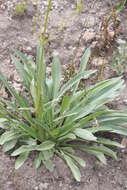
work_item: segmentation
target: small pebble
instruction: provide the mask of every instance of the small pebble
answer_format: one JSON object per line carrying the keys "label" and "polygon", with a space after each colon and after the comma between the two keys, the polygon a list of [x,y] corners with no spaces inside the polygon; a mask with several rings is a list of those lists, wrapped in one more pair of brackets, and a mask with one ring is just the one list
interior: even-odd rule
{"label": "small pebble", "polygon": [[50,183],[40,183],[39,186],[39,190],[43,190],[48,188],[49,184]]}

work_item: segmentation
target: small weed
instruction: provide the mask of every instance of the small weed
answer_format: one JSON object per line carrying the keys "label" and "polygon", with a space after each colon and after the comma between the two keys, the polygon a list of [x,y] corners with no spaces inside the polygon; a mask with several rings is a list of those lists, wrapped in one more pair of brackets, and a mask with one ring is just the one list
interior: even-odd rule
{"label": "small weed", "polygon": [[23,2],[16,4],[15,10],[15,14],[19,16],[22,16],[24,14],[26,2],[27,1],[23,1]]}
{"label": "small weed", "polygon": [[76,10],[79,14],[80,13],[83,11],[83,4],[82,0],[77,0],[77,3]]}
{"label": "small weed", "polygon": [[[111,44],[117,37],[118,32],[119,22],[117,18],[119,13],[123,10],[127,1],[127,0],[121,0],[119,4],[113,7],[111,12],[110,16],[109,16],[105,18],[103,23],[104,31],[105,49],[106,48],[107,49],[109,49],[109,48]],[[113,34],[111,34],[110,35],[109,26],[112,22],[113,27],[112,30]]]}
{"label": "small weed", "polygon": [[[104,31],[104,35],[105,45],[104,45],[106,49],[109,49],[113,41],[115,41],[115,40],[117,37],[118,25],[119,25],[118,23],[116,11],[117,10],[113,9],[111,14],[110,16],[105,18],[103,23]],[[111,32],[109,29],[110,24],[114,25],[113,26]]]}

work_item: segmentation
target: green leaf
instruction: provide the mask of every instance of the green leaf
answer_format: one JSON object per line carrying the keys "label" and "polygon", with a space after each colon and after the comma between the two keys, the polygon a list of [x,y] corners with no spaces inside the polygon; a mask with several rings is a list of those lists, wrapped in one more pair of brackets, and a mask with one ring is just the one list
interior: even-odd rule
{"label": "green leaf", "polygon": [[[38,47],[37,53],[36,64],[36,77],[35,77],[37,82],[36,95],[36,106],[38,118],[41,118],[42,116],[43,115],[39,112],[42,112],[43,108],[43,104],[46,99],[46,94],[47,96],[46,91],[47,93],[46,88],[46,65],[44,57],[44,48],[42,44]],[[40,106],[41,103],[41,108]]]}
{"label": "green leaf", "polygon": [[31,94],[34,101],[35,106],[36,104],[36,90],[34,78],[31,82],[30,89]]}
{"label": "green leaf", "polygon": [[40,167],[42,160],[42,158],[41,151],[36,157],[34,161],[34,165],[36,169]]}
{"label": "green leaf", "polygon": [[7,121],[7,119],[5,118],[0,118],[0,123],[3,123]]}
{"label": "green leaf", "polygon": [[17,139],[13,139],[15,140],[11,140],[5,143],[4,143],[3,147],[3,151],[6,152],[14,148],[17,142]]}
{"label": "green leaf", "polygon": [[121,148],[125,148],[121,145],[123,144],[118,143],[118,142],[107,139],[103,138],[97,138],[97,142],[101,144],[112,146],[115,146]]}
{"label": "green leaf", "polygon": [[85,161],[82,159],[76,156],[75,156],[72,154],[67,153],[70,157],[76,161],[80,166],[85,167],[86,165]]}
{"label": "green leaf", "polygon": [[74,132],[76,136],[85,140],[92,141],[96,141],[97,138],[89,131],[85,129],[77,128],[77,130],[76,128]]}
{"label": "green leaf", "polygon": [[64,152],[71,153],[69,154],[74,154],[75,152],[73,148],[71,147],[61,147],[61,150]]}
{"label": "green leaf", "polygon": [[106,125],[104,126],[112,125],[117,126],[115,125],[120,126],[126,123],[127,121],[127,114],[124,110],[124,112],[115,110],[114,112],[114,110],[110,110],[108,111],[103,115],[100,117],[99,115],[97,118],[98,121],[101,126],[102,126]]}
{"label": "green leaf", "polygon": [[[87,48],[81,60],[80,67],[78,73],[78,74],[83,72],[84,71],[85,71],[87,64],[91,55],[91,49],[89,48]],[[76,83],[78,84],[76,84],[74,90],[74,94],[76,92],[78,88],[79,82]]]}
{"label": "green leaf", "polygon": [[23,153],[29,152],[35,150],[36,149],[36,145],[30,145],[32,146],[28,145],[22,145],[21,147],[14,151],[11,155],[12,156],[17,156]]}
{"label": "green leaf", "polygon": [[51,141],[46,141],[44,142],[39,145],[38,146],[36,150],[40,151],[44,151],[52,149],[55,145],[55,143]]}
{"label": "green leaf", "polygon": [[12,62],[14,63],[20,74],[23,80],[24,84],[26,87],[27,88],[29,89],[30,85],[30,78],[27,72],[25,71],[23,66],[20,62],[15,56],[11,55]]}
{"label": "green leaf", "polygon": [[65,94],[63,93],[65,93],[71,88],[78,82],[83,78],[86,79],[92,74],[96,72],[94,69],[94,71],[90,70],[89,71],[85,71],[82,73],[77,74],[76,76],[71,79],[65,84],[64,84],[60,90],[59,95],[58,93],[58,98],[59,98]]}
{"label": "green leaf", "polygon": [[[18,103],[21,107],[25,107],[28,106],[28,102],[27,99],[20,94],[20,95],[10,86],[7,80],[1,72],[0,73],[0,81],[2,81],[2,82],[6,88],[7,88],[10,93],[15,99],[15,101],[19,102]],[[29,112],[25,112],[26,116],[28,113]]]}
{"label": "green leaf", "polygon": [[26,134],[34,138],[37,138],[36,128],[35,128],[31,126],[31,127],[25,124],[21,123],[19,123],[18,127],[21,129],[23,134],[25,133]]}
{"label": "green leaf", "polygon": [[24,145],[19,148],[12,153],[12,156],[16,156],[26,152],[35,151],[33,150],[39,151],[43,151],[52,149],[55,145],[56,144],[50,141],[46,141],[44,142],[39,145]]}
{"label": "green leaf", "polygon": [[17,159],[15,165],[15,169],[19,169],[24,163],[27,159],[29,154],[29,152],[27,152],[20,154],[20,155]]}
{"label": "green leaf", "polygon": [[77,120],[78,120],[93,112],[98,109],[105,104],[108,103],[113,100],[119,95],[121,91],[124,87],[123,79],[122,81],[121,78],[112,78],[114,79],[110,79],[104,82],[102,82],[97,85],[96,85],[92,88],[87,91],[87,97],[81,101],[79,102],[81,103],[77,104],[72,111],[79,110],[78,112],[78,116],[74,119]]}
{"label": "green leaf", "polygon": [[1,80],[4,85],[8,90],[13,97],[16,97],[16,93],[13,89],[9,84],[7,80],[4,75],[0,72],[0,82]]}
{"label": "green leaf", "polygon": [[53,60],[52,68],[52,72],[53,86],[53,97],[54,99],[57,98],[58,93],[60,85],[62,73],[61,75],[61,64],[59,59],[58,56],[55,56]]}
{"label": "green leaf", "polygon": [[55,122],[60,120],[64,120],[62,119],[66,118],[77,115],[77,112],[73,113],[70,113],[69,115],[69,113],[62,116],[58,117],[54,120]]}
{"label": "green leaf", "polygon": [[42,152],[44,159],[44,160],[48,160],[53,157],[54,153],[54,150],[52,148],[51,150],[43,151]]}
{"label": "green leaf", "polygon": [[80,182],[81,175],[79,169],[78,168],[74,163],[71,157],[70,157],[62,152],[62,155],[70,169],[71,169],[73,175],[78,182]]}
{"label": "green leaf", "polygon": [[69,107],[70,97],[68,96],[64,96],[62,100],[61,110],[60,113],[60,117]]}
{"label": "green leaf", "polygon": [[5,129],[6,129],[5,122],[8,120],[5,118],[0,118],[0,128]]}
{"label": "green leaf", "polygon": [[69,134],[63,136],[58,139],[60,141],[68,140],[72,140],[76,139],[76,138],[75,134],[71,133],[67,133]]}
{"label": "green leaf", "polygon": [[57,128],[54,130],[55,134],[59,135],[56,137],[60,137],[68,134],[68,133],[73,131],[81,125],[78,123],[74,123],[71,119],[65,123],[61,128]]}
{"label": "green leaf", "polygon": [[33,61],[31,59],[30,61],[28,57],[27,59],[27,55],[26,57],[22,52],[19,51],[15,51],[14,54],[15,57],[19,57],[17,58],[21,60],[19,61],[22,62],[24,66],[24,70],[26,71],[28,75],[31,79],[31,81],[34,76],[34,71],[35,67],[34,69],[35,66]]}
{"label": "green leaf", "polygon": [[86,151],[90,154],[92,154],[98,158],[102,163],[106,165],[107,163],[106,157],[105,157],[103,153],[96,151],[92,150],[88,150]]}
{"label": "green leaf", "polygon": [[127,1],[127,0],[120,0],[119,6],[118,4],[115,8],[116,10],[117,11],[119,12],[122,11]]}
{"label": "green leaf", "polygon": [[53,162],[49,159],[47,160],[43,160],[43,163],[47,169],[51,172],[53,172],[54,168],[54,166]]}
{"label": "green leaf", "polygon": [[3,133],[0,138],[0,145],[2,145],[7,142],[18,138],[19,133],[17,134],[11,131],[7,131]]}
{"label": "green leaf", "polygon": [[54,170],[54,165],[52,161],[50,160],[53,156],[54,154],[54,150],[50,150],[46,151],[42,151],[41,153],[41,156],[43,163],[47,169],[51,172]]}
{"label": "green leaf", "polygon": [[82,72],[86,69],[87,65],[88,62],[91,55],[91,48],[87,48],[81,60],[79,71],[80,72]]}
{"label": "green leaf", "polygon": [[51,79],[47,79],[46,82],[47,87],[48,89],[47,88],[48,93],[48,97],[50,100],[54,97],[52,97],[53,91],[53,82],[52,77]]}
{"label": "green leaf", "polygon": [[127,136],[127,131],[126,127],[121,127],[117,126],[117,122],[116,125],[109,125],[111,124],[104,126],[106,125],[102,125],[99,127],[94,127],[87,129],[94,134],[94,133],[101,132],[109,132],[118,134],[122,135]]}
{"label": "green leaf", "polygon": [[105,146],[83,146],[85,147],[84,150],[89,151],[93,151],[100,152],[108,156],[112,157],[112,158],[117,160],[117,156],[115,152]]}

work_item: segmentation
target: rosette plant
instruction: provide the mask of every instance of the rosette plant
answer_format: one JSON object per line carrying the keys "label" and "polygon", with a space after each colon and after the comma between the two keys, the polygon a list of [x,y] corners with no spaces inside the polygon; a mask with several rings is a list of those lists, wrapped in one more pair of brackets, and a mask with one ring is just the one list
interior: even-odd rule
{"label": "rosette plant", "polygon": [[[102,81],[81,90],[79,84],[81,79],[87,79],[97,71],[85,69],[91,53],[90,49],[88,48],[83,56],[77,73],[65,83],[62,80],[61,64],[58,56],[55,56],[52,63],[51,75],[47,77],[46,70],[46,64],[44,60],[44,46],[47,21],[49,11],[47,11],[44,33],[41,45],[37,49],[36,63],[29,60],[29,58],[17,50],[11,57],[22,79],[22,89],[20,93],[15,90],[8,82],[4,75],[0,71],[0,80],[8,91],[11,97],[8,100],[4,98],[0,98],[0,127],[1,129],[0,144],[5,152],[10,152],[11,156],[17,157],[15,165],[16,170],[23,165],[31,152],[35,154],[34,164],[37,169],[43,163],[49,171],[53,171],[54,165],[51,158],[56,155],[65,161],[71,170],[76,180],[80,182],[80,172],[77,165],[85,166],[85,161],[75,154],[77,149],[94,155],[102,162],[106,164],[106,156],[109,156],[115,159],[118,158],[112,148],[115,147],[123,147],[120,143],[104,137],[102,133],[114,133],[127,136],[127,129],[122,126],[127,122],[127,113],[120,111],[109,109],[106,105],[114,100],[118,97],[125,86],[122,78],[115,78]],[[51,0],[49,0],[48,10],[50,10],[51,4]]]}

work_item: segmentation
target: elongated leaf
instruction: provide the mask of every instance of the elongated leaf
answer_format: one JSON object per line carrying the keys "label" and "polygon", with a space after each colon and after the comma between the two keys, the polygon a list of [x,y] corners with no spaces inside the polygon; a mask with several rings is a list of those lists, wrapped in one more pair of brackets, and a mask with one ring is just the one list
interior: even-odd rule
{"label": "elongated leaf", "polygon": [[66,162],[70,169],[71,169],[72,173],[77,181],[80,181],[81,176],[80,172],[78,168],[74,163],[72,159],[72,158],[67,155],[63,153],[62,154],[62,155],[64,158]]}
{"label": "elongated leaf", "polygon": [[52,149],[55,145],[55,143],[51,141],[46,141],[44,142],[39,145],[38,146],[36,150],[40,151],[44,151]]}
{"label": "elongated leaf", "polygon": [[125,112],[123,112],[115,110],[111,110],[109,111],[100,117],[97,118],[99,123],[100,123],[101,127],[103,124],[103,126],[106,125],[104,126],[112,125],[117,126],[115,125],[119,126],[125,124],[127,121],[127,113]]}
{"label": "elongated leaf", "polygon": [[80,166],[85,167],[86,165],[85,161],[82,159],[76,156],[75,156],[72,154],[67,153],[70,157],[76,161]]}
{"label": "elongated leaf", "polygon": [[52,149],[55,145],[53,142],[49,141],[46,141],[41,144],[39,145],[24,145],[19,148],[12,153],[12,156],[16,156],[26,152],[34,151],[35,150],[39,151],[43,151]]}
{"label": "elongated leaf", "polygon": [[36,157],[34,161],[34,165],[36,169],[40,167],[42,160],[42,158],[41,151]]}
{"label": "elongated leaf", "polygon": [[5,122],[8,120],[5,118],[0,118],[0,128],[5,129],[6,129]]}
{"label": "elongated leaf", "polygon": [[27,56],[23,54],[23,53],[19,51],[15,51],[14,54],[15,57],[19,57],[17,58],[21,61],[19,62],[22,62],[24,66],[24,69],[27,73],[31,80],[32,80],[32,79],[34,76],[34,69],[36,69],[32,67],[35,67],[31,64],[34,64],[32,60],[30,61]]}
{"label": "elongated leaf", "polygon": [[8,90],[13,97],[16,97],[16,93],[13,89],[9,84],[7,80],[4,75],[0,72],[0,82],[1,80],[4,85]]}
{"label": "elongated leaf", "polygon": [[22,146],[16,150],[10,155],[13,156],[17,156],[23,153],[32,151],[36,150],[37,146],[35,145],[24,145]]}
{"label": "elongated leaf", "polygon": [[[50,101],[53,97],[52,98],[53,90],[53,82],[52,77],[51,79],[47,79],[46,83],[47,87],[47,92],[48,90],[47,94],[48,92],[48,97]],[[50,105],[51,105],[51,104],[50,103]]]}
{"label": "elongated leaf", "polygon": [[30,87],[30,78],[27,72],[25,71],[23,66],[20,62],[15,56],[11,55],[11,58],[13,62],[18,70],[22,78],[25,85],[29,90]]}
{"label": "elongated leaf", "polygon": [[61,147],[61,149],[62,151],[67,153],[74,154],[75,152],[73,148],[71,147]]}
{"label": "elongated leaf", "polygon": [[54,168],[54,166],[53,162],[49,159],[47,160],[43,160],[43,163],[47,169],[51,172],[53,172]]}
{"label": "elongated leaf", "polygon": [[91,75],[97,71],[93,70],[95,71],[88,70],[90,71],[86,71],[82,73],[77,74],[76,76],[71,79],[65,84],[63,85],[58,95],[58,99],[59,98],[71,88],[78,82],[83,78],[86,79]]}
{"label": "elongated leaf", "polygon": [[10,141],[9,141],[4,144],[3,147],[3,151],[6,152],[10,150],[15,147],[16,143],[17,143],[17,139],[15,139]]}
{"label": "elongated leaf", "polygon": [[19,137],[17,136],[20,134],[16,133],[15,133],[11,131],[7,131],[3,133],[0,138],[0,145],[2,145],[7,142],[15,139]]}
{"label": "elongated leaf", "polygon": [[20,155],[17,159],[15,165],[15,169],[19,169],[24,163],[27,159],[29,154],[29,152],[27,152],[20,154]]}
{"label": "elongated leaf", "polygon": [[122,135],[127,136],[127,131],[126,127],[120,127],[116,125],[109,125],[111,124],[108,125],[104,126],[106,125],[102,125],[99,127],[94,127],[87,129],[90,131],[94,134],[94,133],[101,132],[109,132],[118,134]]}
{"label": "elongated leaf", "polygon": [[[92,118],[97,118],[98,116],[102,116],[107,112],[105,111],[98,111],[93,113],[92,113],[85,117],[79,121],[81,126],[83,126],[89,122],[90,121],[94,119]],[[88,128],[88,130],[89,130],[89,129]]]}
{"label": "elongated leaf", "polygon": [[79,72],[83,72],[86,68],[88,62],[91,55],[91,49],[89,48],[87,48],[81,60],[79,71]]}
{"label": "elongated leaf", "polygon": [[22,123],[19,123],[18,127],[21,128],[22,132],[23,134],[23,132],[28,135],[36,139],[37,137],[36,128],[31,127]]}
{"label": "elongated leaf", "polygon": [[61,75],[62,77],[61,70],[61,64],[59,59],[58,56],[55,56],[53,60],[52,68],[52,72],[53,86],[53,97],[54,99],[57,98],[59,88],[61,80]]}
{"label": "elongated leaf", "polygon": [[123,84],[123,80],[113,79],[111,79],[107,81],[107,87],[104,86],[103,83],[104,82],[100,83],[100,86],[92,91],[91,89],[91,91],[87,93],[87,98],[82,100],[79,105],[76,106],[72,111],[79,110],[79,112],[78,116],[74,119],[77,120],[89,114],[97,109],[98,109],[106,103],[108,103],[119,95],[124,86]]}
{"label": "elongated leaf", "polygon": [[34,101],[35,106],[36,104],[36,88],[34,78],[31,82],[30,89],[31,94]]}
{"label": "elongated leaf", "polygon": [[42,154],[44,158],[44,160],[48,160],[52,158],[54,154],[54,150],[52,148],[51,150],[43,151],[42,150]]}
{"label": "elongated leaf", "polygon": [[44,101],[47,97],[45,96],[47,96],[47,92],[46,79],[46,64],[44,59],[43,64],[42,77],[41,85],[42,87],[42,91],[41,89],[42,93],[41,91]]}
{"label": "elongated leaf", "polygon": [[90,154],[92,154],[98,158],[102,163],[106,165],[107,164],[107,160],[103,153],[101,152],[96,151],[92,150],[88,150],[86,151]]}
{"label": "elongated leaf", "polygon": [[[41,80],[42,78],[41,83],[41,93],[43,96],[43,98],[46,97],[46,65],[44,57],[43,58],[43,64],[42,75]],[[37,48],[36,64],[36,75],[35,79],[37,80],[38,78],[40,66],[41,62],[40,64],[41,60],[42,47],[41,43]]]}
{"label": "elongated leaf", "polygon": [[[81,60],[80,67],[78,73],[78,74],[83,72],[84,71],[85,71],[87,64],[91,55],[91,49],[89,48],[88,47],[84,54]],[[79,82],[76,83],[78,84],[76,84],[74,90],[74,94],[76,92],[78,88]]]}
{"label": "elongated leaf", "polygon": [[61,110],[60,113],[60,117],[62,115],[65,110],[69,108],[70,97],[68,96],[64,96],[62,100]]}
{"label": "elongated leaf", "polygon": [[99,96],[105,95],[105,93],[108,93],[108,95],[110,91],[110,96],[111,98],[115,98],[114,94],[113,93],[117,91],[118,91],[119,95],[120,93],[120,92],[125,86],[124,81],[120,78],[122,77],[117,77],[119,78],[114,78],[103,81],[102,81],[98,83],[92,87],[92,86],[89,88],[87,94],[88,92],[88,99],[90,102],[94,95],[95,99],[96,98]]}
{"label": "elongated leaf", "polygon": [[68,134],[64,136],[59,138],[58,140],[61,141],[68,140],[66,139],[71,140],[72,140],[76,139],[76,135],[72,133],[68,133]]}
{"label": "elongated leaf", "polygon": [[[0,81],[2,81],[2,82],[6,88],[7,88],[10,93],[15,99],[21,107],[28,107],[26,106],[30,107],[29,106],[27,99],[20,94],[20,95],[10,86],[7,80],[1,72],[0,73]],[[25,112],[26,116],[28,116],[28,112]],[[29,115],[30,117],[30,114]]]}
{"label": "elongated leaf", "polygon": [[85,140],[92,141],[96,141],[96,137],[89,131],[85,130],[87,129],[82,129],[78,128],[77,129],[76,128],[74,132],[76,136]]}
{"label": "elongated leaf", "polygon": [[[83,146],[85,147],[84,150],[88,151],[86,150],[91,151],[95,151],[100,152],[115,159],[117,159],[117,156],[115,152],[105,146]],[[82,149],[83,151],[83,148]]]}
{"label": "elongated leaf", "polygon": [[70,113],[69,115],[69,113],[59,117],[54,120],[54,121],[58,121],[63,119],[66,118],[77,115],[77,112],[73,113]]}
{"label": "elongated leaf", "polygon": [[117,11],[119,12],[122,11],[127,1],[127,0],[120,0],[119,6],[118,4],[115,8],[116,10]]}
{"label": "elongated leaf", "polygon": [[121,148],[125,148],[119,143],[108,139],[102,138],[97,138],[97,142],[101,144],[112,146],[115,146]]}

